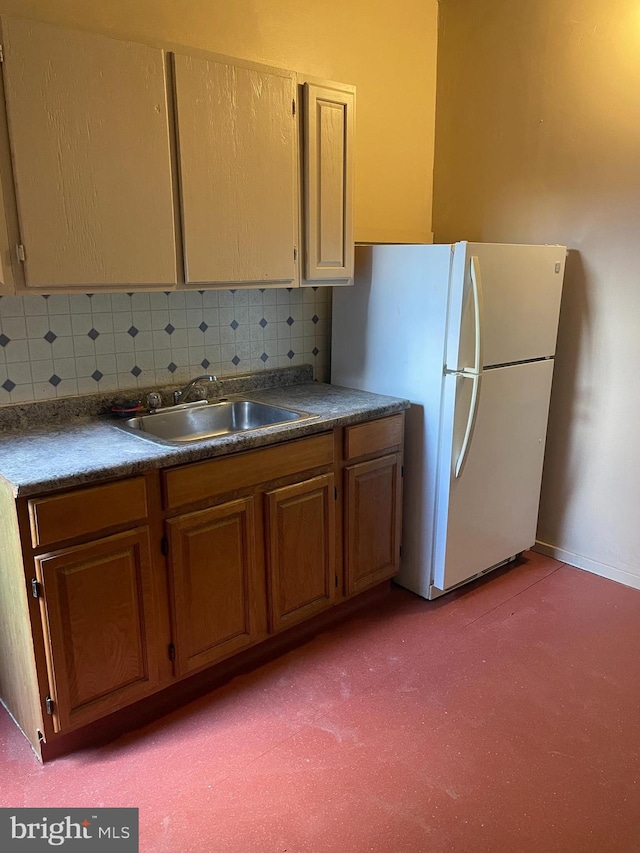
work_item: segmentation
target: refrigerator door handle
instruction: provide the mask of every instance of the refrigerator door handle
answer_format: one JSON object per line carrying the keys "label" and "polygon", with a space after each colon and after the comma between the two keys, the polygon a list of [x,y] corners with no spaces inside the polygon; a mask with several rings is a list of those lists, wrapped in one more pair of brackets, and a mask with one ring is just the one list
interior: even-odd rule
{"label": "refrigerator door handle", "polygon": [[481,373],[474,375],[461,373],[459,375],[466,379],[471,379],[473,383],[471,400],[467,422],[462,444],[454,469],[454,476],[456,479],[461,477],[468,454],[469,447],[472,439],[477,417],[482,376]]}
{"label": "refrigerator door handle", "polygon": [[483,310],[484,312],[482,282],[480,270],[480,264],[478,256],[471,256],[470,261],[470,274],[474,304],[475,340],[475,358],[474,373],[481,373],[483,366],[483,338],[482,334],[483,322]]}

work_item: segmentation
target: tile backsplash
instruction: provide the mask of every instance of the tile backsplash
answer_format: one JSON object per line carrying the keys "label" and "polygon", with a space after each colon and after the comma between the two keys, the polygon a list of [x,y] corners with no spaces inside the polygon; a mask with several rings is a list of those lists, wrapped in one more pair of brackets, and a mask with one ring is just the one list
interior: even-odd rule
{"label": "tile backsplash", "polygon": [[318,288],[134,293],[104,293],[18,297],[0,296],[0,405],[90,393],[115,391],[182,382],[202,372],[223,376],[306,363],[313,365],[316,379],[328,382],[331,308],[331,287]]}

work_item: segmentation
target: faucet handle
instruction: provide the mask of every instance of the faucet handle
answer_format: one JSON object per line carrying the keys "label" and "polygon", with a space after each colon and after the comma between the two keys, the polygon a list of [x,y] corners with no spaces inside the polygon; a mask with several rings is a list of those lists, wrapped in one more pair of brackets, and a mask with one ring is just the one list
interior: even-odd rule
{"label": "faucet handle", "polygon": [[162,398],[159,392],[152,392],[148,394],[146,401],[148,410],[152,410],[157,409],[162,407]]}

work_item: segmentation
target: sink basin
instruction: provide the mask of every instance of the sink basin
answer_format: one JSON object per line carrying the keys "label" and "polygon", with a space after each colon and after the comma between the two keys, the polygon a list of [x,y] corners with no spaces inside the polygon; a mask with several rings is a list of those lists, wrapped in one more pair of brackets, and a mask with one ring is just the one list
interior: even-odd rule
{"label": "sink basin", "polygon": [[117,427],[143,438],[161,443],[178,444],[234,434],[286,423],[311,419],[318,416],[298,411],[247,400],[203,404],[198,406],[164,410],[149,414],[145,414],[114,423]]}

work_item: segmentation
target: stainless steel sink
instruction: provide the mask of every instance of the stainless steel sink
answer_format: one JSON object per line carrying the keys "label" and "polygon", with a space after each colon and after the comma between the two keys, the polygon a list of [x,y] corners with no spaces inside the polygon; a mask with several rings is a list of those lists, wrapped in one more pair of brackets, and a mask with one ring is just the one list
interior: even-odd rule
{"label": "stainless steel sink", "polygon": [[114,421],[114,425],[137,436],[160,443],[179,444],[244,432],[291,422],[313,419],[316,415],[247,400],[214,403],[188,404],[134,417],[121,421]]}

